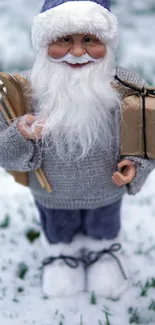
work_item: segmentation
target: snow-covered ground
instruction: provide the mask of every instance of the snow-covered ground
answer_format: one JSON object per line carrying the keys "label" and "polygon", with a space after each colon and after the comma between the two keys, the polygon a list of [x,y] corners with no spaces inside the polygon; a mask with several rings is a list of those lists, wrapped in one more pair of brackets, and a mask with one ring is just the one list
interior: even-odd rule
{"label": "snow-covered ground", "polygon": [[[12,177],[0,168],[0,300],[0,325],[20,325],[24,324],[33,325],[110,325],[145,324],[155,325],[155,185],[155,170],[149,177],[141,192],[135,197],[124,196],[122,210],[122,226],[124,234],[124,254],[127,258],[130,274],[130,285],[128,290],[119,301],[112,301],[96,296],[96,304],[91,304],[91,298],[89,294],[81,294],[73,299],[46,299],[42,296],[40,287],[41,279],[40,265],[44,255],[40,237],[31,243],[30,236],[33,230],[39,236],[40,227],[38,220],[38,214],[29,190],[18,185],[14,182]],[[120,24],[120,44],[117,54],[118,62],[126,66],[136,68],[150,83],[155,82],[155,43],[154,39],[155,31],[155,4],[154,0],[143,1],[139,0],[118,0],[113,2],[113,12],[117,14]],[[33,17],[40,9],[43,0],[0,0],[0,28],[1,32],[0,45],[0,70],[9,71],[16,71],[31,67],[35,56],[31,48],[30,28]],[[105,312],[108,308],[110,315],[108,324]]]}
{"label": "snow-covered ground", "polygon": [[[19,325],[23,324],[50,325],[102,325],[110,325],[145,324],[155,325],[155,185],[155,172],[153,171],[140,193],[135,197],[124,196],[122,210],[122,224],[124,236],[124,254],[128,261],[128,265],[130,276],[130,281],[129,288],[120,300],[114,301],[109,300],[96,296],[96,304],[91,304],[91,294],[80,294],[73,298],[61,299],[45,299],[42,294],[41,289],[41,272],[40,267],[42,259],[45,257],[40,237],[31,242],[27,234],[33,231],[37,236],[40,229],[38,221],[38,213],[34,205],[33,199],[28,189],[14,183],[13,178],[0,169],[0,254],[1,258],[0,267],[0,325]],[[110,323],[106,322],[105,309],[110,313],[109,319]]]}

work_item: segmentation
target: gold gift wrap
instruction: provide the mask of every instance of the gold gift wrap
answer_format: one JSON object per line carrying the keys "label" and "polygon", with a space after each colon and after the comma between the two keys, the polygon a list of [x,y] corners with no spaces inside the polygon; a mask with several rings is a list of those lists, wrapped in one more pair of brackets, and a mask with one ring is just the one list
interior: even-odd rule
{"label": "gold gift wrap", "polygon": [[122,102],[121,113],[120,152],[121,155],[129,155],[147,157],[155,160],[155,88],[149,88],[143,90],[146,92],[139,94],[132,94],[125,97]]}

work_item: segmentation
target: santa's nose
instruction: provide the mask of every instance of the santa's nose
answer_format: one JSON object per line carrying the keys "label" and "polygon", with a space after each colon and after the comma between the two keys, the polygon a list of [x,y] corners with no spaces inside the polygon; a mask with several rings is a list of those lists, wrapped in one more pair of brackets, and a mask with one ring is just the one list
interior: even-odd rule
{"label": "santa's nose", "polygon": [[73,55],[77,57],[79,57],[86,53],[86,49],[82,46],[80,45],[78,46],[76,45],[71,47],[69,52]]}

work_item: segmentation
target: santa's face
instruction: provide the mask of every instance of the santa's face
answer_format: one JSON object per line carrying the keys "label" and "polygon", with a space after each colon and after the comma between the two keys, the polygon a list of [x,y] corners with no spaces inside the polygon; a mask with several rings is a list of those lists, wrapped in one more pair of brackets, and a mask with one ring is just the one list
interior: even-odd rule
{"label": "santa's face", "polygon": [[[59,59],[63,59],[63,62],[69,64],[71,67],[76,68],[80,68],[88,64],[93,61],[94,62],[104,57],[106,53],[106,48],[104,44],[94,35],[92,35],[88,33],[89,34],[73,34],[64,36],[60,38],[55,42],[54,42],[48,46],[48,55],[52,58],[57,60]],[[86,55],[87,55],[87,62],[79,62],[81,58]],[[71,62],[67,59],[73,56],[75,59],[75,61],[73,57]]]}
{"label": "santa's face", "polygon": [[75,35],[63,38],[45,48],[40,48],[31,73],[31,81],[34,93],[38,104],[35,109],[40,118],[46,121],[43,133],[43,139],[49,147],[49,137],[52,145],[56,150],[57,154],[62,158],[67,158],[73,155],[77,158],[83,158],[89,154],[90,150],[94,150],[96,145],[103,146],[109,151],[110,146],[113,140],[113,110],[119,107],[119,96],[111,85],[115,71],[115,62],[113,49],[108,45],[104,45],[95,37],[84,35]]}

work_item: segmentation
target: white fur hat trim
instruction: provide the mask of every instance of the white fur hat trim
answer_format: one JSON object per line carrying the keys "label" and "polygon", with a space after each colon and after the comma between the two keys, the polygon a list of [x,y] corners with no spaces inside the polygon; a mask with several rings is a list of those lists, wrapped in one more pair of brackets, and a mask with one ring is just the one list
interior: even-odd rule
{"label": "white fur hat trim", "polygon": [[69,1],[57,6],[42,13],[35,17],[32,28],[32,41],[34,48],[38,51],[40,47],[46,47],[50,43],[57,40],[57,38],[67,35],[75,33],[90,33],[96,36],[101,41],[106,44],[110,44],[116,49],[118,34],[118,22],[116,17],[109,11],[100,5],[94,2],[90,1]]}

